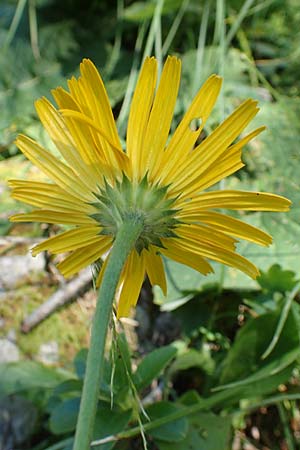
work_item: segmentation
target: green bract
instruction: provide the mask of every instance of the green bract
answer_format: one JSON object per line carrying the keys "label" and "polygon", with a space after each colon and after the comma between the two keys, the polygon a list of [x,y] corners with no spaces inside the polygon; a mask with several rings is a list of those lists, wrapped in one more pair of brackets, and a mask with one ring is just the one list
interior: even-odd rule
{"label": "green bract", "polygon": [[97,208],[98,212],[90,216],[102,226],[101,234],[108,235],[115,237],[121,225],[128,220],[136,220],[143,223],[143,229],[140,236],[135,245],[136,250],[140,253],[145,247],[147,250],[150,244],[163,248],[161,238],[172,237],[176,237],[175,230],[180,221],[175,217],[179,210],[173,208],[176,198],[168,198],[168,186],[150,185],[146,174],[141,181],[130,181],[124,173],[121,181],[116,181],[113,187],[105,180],[104,187],[98,187],[98,192],[94,193],[98,201],[91,204]]}

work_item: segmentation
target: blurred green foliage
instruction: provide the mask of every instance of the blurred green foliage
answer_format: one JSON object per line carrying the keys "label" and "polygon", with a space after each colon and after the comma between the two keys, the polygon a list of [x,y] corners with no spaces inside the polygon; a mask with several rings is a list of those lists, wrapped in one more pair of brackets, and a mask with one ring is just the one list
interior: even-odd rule
{"label": "blurred green foliage", "polygon": [[[139,360],[133,358],[124,333],[115,334],[109,357],[106,361],[104,381],[101,385],[97,416],[94,431],[95,449],[131,449],[141,432],[156,445],[148,448],[183,450],[187,448],[198,450],[228,450],[232,435],[232,427],[237,419],[245,418],[260,404],[268,406],[281,404],[288,405],[289,401],[300,399],[300,392],[290,381],[299,371],[299,350],[300,306],[296,302],[291,306],[275,346],[268,356],[262,356],[271,340],[282,313],[282,305],[287,299],[285,293],[279,298],[275,294],[278,288],[274,273],[278,275],[281,269],[278,265],[261,277],[262,287],[259,296],[252,291],[226,292],[220,294],[217,287],[191,293],[190,301],[173,311],[173,320],[179,320],[182,332],[181,338],[172,344],[155,349]],[[74,370],[66,372],[26,361],[0,366],[1,385],[0,397],[5,409],[12,420],[14,412],[7,407],[9,400],[22,398],[35,414],[36,426],[24,437],[23,448],[53,450],[71,448],[79,406],[87,351],[82,349],[74,359]],[[282,435],[282,425],[274,422],[274,435]],[[150,388],[153,384],[157,386],[157,392],[153,398]],[[42,433],[46,436],[45,441],[34,444]],[[285,276],[291,284],[293,274],[285,272]],[[278,385],[285,385],[285,390],[281,394],[277,390]],[[117,440],[109,438],[117,435]]]}
{"label": "blurred green foliage", "polygon": [[[224,77],[224,89],[207,126],[207,133],[243,99],[250,96],[259,100],[261,111],[253,126],[267,125],[268,130],[244,151],[245,169],[226,181],[227,188],[265,190],[285,195],[294,201],[290,214],[246,214],[243,218],[273,234],[275,244],[269,249],[260,250],[249,244],[242,244],[238,250],[261,268],[261,276],[256,283],[233,270],[215,266],[215,275],[205,278],[192,270],[167,260],[168,296],[164,298],[158,288],[153,297],[165,313],[180,324],[180,339],[173,344],[152,351],[140,360],[133,357],[123,334],[117,335],[107,363],[105,381],[102,385],[94,438],[99,439],[133,429],[121,442],[108,441],[94,447],[100,450],[142,448],[142,439],[136,436],[146,435],[151,449],[228,450],[234,429],[247,430],[247,419],[264,404],[277,424],[269,432],[273,450],[298,448],[297,433],[292,434],[288,426],[299,414],[299,332],[300,328],[299,283],[300,226],[299,221],[299,179],[300,47],[300,6],[298,0],[227,0],[151,0],[147,1],[71,0],[1,0],[0,8],[0,158],[7,161],[17,153],[13,141],[19,131],[37,138],[46,146],[51,145],[38,120],[33,106],[34,100],[43,95],[49,97],[50,89],[59,85],[66,86],[66,79],[77,73],[81,58],[90,57],[100,70],[106,85],[123,142],[130,101],[140,64],[146,55],[155,54],[160,65],[168,53],[179,55],[183,63],[181,88],[176,108],[174,123],[179,121],[196,91],[208,75],[216,71]],[[86,352],[82,349],[74,360],[74,372],[50,369],[28,361],[1,367],[0,404],[13,417],[16,409],[32,411],[30,417],[24,413],[22,425],[28,432],[18,442],[20,429],[14,430],[15,442],[21,449],[42,450],[71,449],[85,367]],[[6,219],[1,218],[0,234],[5,235],[10,229]],[[147,397],[154,385],[158,388],[159,401]],[[169,416],[171,420],[151,428],[151,424]],[[0,424],[5,430],[6,423],[0,413]],[[34,426],[30,428],[28,420],[34,417]],[[173,420],[179,410],[183,414]]]}

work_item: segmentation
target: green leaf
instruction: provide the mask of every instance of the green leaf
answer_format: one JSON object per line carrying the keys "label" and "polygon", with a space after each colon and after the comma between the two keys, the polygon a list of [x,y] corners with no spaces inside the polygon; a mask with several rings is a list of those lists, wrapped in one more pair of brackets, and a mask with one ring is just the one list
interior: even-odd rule
{"label": "green leaf", "polygon": [[[231,431],[231,421],[230,417],[221,417],[209,412],[201,412],[187,417],[188,424],[188,428],[184,438],[177,442],[166,442],[161,439],[154,438],[159,450],[228,450]],[[195,391],[189,391],[181,397],[180,402],[186,406],[194,405],[201,401],[201,399]]]}
{"label": "green leaf", "polygon": [[175,442],[169,443],[156,440],[159,450],[224,450],[228,450],[231,431],[231,420],[227,417],[220,417],[212,413],[200,413],[193,416],[189,419],[189,424],[185,439],[184,439],[179,442]]}
{"label": "green leaf", "polygon": [[[273,236],[273,245],[268,249],[251,251],[251,260],[265,271],[272,264],[279,262],[285,269],[293,271],[299,262],[300,240],[299,210],[300,192],[296,181],[299,177],[299,143],[300,127],[299,123],[300,103],[299,98],[282,97],[278,102],[265,102],[260,104],[261,110],[253,122],[253,127],[264,125],[268,126],[266,132],[262,133],[261,137],[251,149],[245,153],[249,176],[244,176],[242,187],[276,193],[288,197],[293,203],[289,213],[276,214],[270,213],[266,214],[260,213],[256,215],[255,225],[261,227]],[[246,257],[249,249],[243,247],[243,251]]]}
{"label": "green leaf", "polygon": [[63,382],[56,387],[53,393],[53,395],[61,395],[59,396],[66,395],[76,393],[81,393],[82,389],[82,384],[83,386],[82,380],[75,379],[71,379]]}
{"label": "green leaf", "polygon": [[[102,439],[108,436],[117,434],[125,429],[132,415],[132,410],[128,410],[124,411],[120,410],[112,410],[108,404],[100,402],[98,408],[95,420],[93,440],[97,440]],[[73,399],[74,403],[69,402],[66,406],[57,411],[56,416],[53,422],[55,425],[57,432],[60,428],[57,422],[60,416],[60,414],[64,409],[67,414],[71,414],[69,418],[61,418],[64,423],[70,430],[70,431],[75,430],[77,417],[79,408],[79,399]],[[47,448],[47,450],[72,450],[73,446],[73,438],[68,438]],[[113,448],[116,442],[109,442],[92,447],[97,450],[109,450]]]}
{"label": "green leaf", "polygon": [[[188,421],[186,417],[181,418],[163,425],[148,431],[148,434],[155,438],[167,442],[172,442],[172,443],[180,441],[185,438],[188,428]],[[164,417],[177,411],[181,407],[171,402],[164,402],[158,402],[151,405],[146,410],[151,420],[155,420]]]}
{"label": "green leaf", "polygon": [[205,352],[203,348],[201,351],[194,349],[187,349],[183,354],[178,355],[172,364],[169,371],[171,375],[178,371],[182,370],[186,370],[195,367],[197,367],[209,374],[213,374],[212,373],[215,367],[215,364],[209,352]]}
{"label": "green leaf", "polygon": [[162,347],[153,351],[144,357],[133,376],[133,381],[138,391],[147,387],[151,383],[153,379],[157,377],[166,366],[174,357],[176,355],[177,349],[171,345],[169,346]]}
{"label": "green leaf", "polygon": [[54,389],[58,384],[72,376],[70,374],[61,370],[50,368],[36,362],[30,361],[23,361],[19,362],[6,364],[0,364],[0,377],[1,381],[0,388],[0,396],[12,394],[31,389]]}
{"label": "green leaf", "polygon": [[271,354],[266,358],[262,360],[262,356],[269,342],[271,341],[279,319],[281,310],[263,315],[259,317],[251,319],[245,324],[237,334],[235,341],[224,361],[223,369],[221,375],[219,389],[239,387],[243,387],[243,397],[263,395],[276,389],[279,384],[284,382],[289,378],[295,361],[299,355],[299,337],[297,323],[293,311],[290,311],[277,343]]}
{"label": "green leaf", "polygon": [[[119,409],[115,409],[111,410],[110,405],[100,402],[98,406],[94,429],[94,434],[93,439],[95,440],[102,439],[108,436],[117,434],[124,430],[132,416],[132,411],[131,409],[123,411]],[[98,450],[110,450],[115,444],[115,442],[109,442],[92,448]]]}
{"label": "green leaf", "polygon": [[58,442],[45,449],[46,450],[72,450],[73,446],[73,443],[74,439],[72,438],[67,438],[60,441]]}
{"label": "green leaf", "polygon": [[[260,100],[261,109],[251,126],[251,130],[262,125],[266,125],[268,129],[247,146],[243,153],[243,157],[246,161],[246,168],[237,176],[232,176],[226,179],[226,189],[274,192],[280,195],[284,195],[293,201],[290,213],[255,212],[243,215],[232,213],[236,217],[271,234],[273,238],[273,244],[267,248],[262,248],[252,243],[241,241],[237,249],[240,254],[249,259],[258,267],[265,272],[274,264],[280,263],[285,270],[294,271],[299,264],[300,242],[299,208],[300,200],[300,191],[297,184],[299,161],[299,144],[300,128],[299,124],[300,102],[298,98],[292,98],[282,97],[281,101],[273,102]],[[222,283],[223,288],[259,288],[257,282],[251,279],[236,269],[224,267],[219,264],[212,264],[215,273],[204,276],[181,265],[168,261],[168,294],[166,299],[158,288],[154,290],[155,302],[165,307],[187,302],[190,298],[185,291],[200,290],[205,283]],[[183,63],[183,70],[189,70],[193,67],[194,53],[186,52],[186,64]],[[228,79],[232,80],[236,91],[237,81],[230,75]],[[212,69],[213,65],[205,63],[204,68]],[[229,70],[233,69],[232,64],[228,64]],[[243,85],[247,87],[246,83],[241,79]],[[190,75],[189,84],[193,81]],[[243,69],[243,79],[246,73]],[[229,98],[227,104],[233,101]],[[244,62],[244,57],[239,59]],[[203,74],[204,78],[209,74]]]}
{"label": "green leaf", "polygon": [[[167,270],[167,296],[164,296],[160,288],[154,286],[154,301],[161,306],[161,310],[166,311],[172,311],[186,304],[198,294],[208,290],[212,290],[220,285],[221,279],[223,289],[235,290],[238,288],[245,289],[254,288],[258,289],[258,284],[237,269],[225,267],[218,263],[210,262],[213,268],[214,272],[206,276],[187,266],[178,263],[171,260],[165,259],[165,263]],[[198,317],[196,313],[193,320],[199,323],[202,321],[202,317]],[[205,314],[211,314],[208,309]],[[201,307],[200,305],[194,306],[198,308]],[[223,278],[224,272],[226,277]]]}
{"label": "green leaf", "polygon": [[297,280],[295,280],[295,272],[288,270],[283,270],[279,264],[273,264],[267,272],[261,271],[260,277],[256,280],[262,288],[267,290],[271,292],[276,292],[274,291],[282,292],[291,291],[297,283]]}
{"label": "green leaf", "polygon": [[[124,430],[130,419],[132,414],[132,410],[123,411],[119,408],[111,408],[109,404],[104,402],[99,402],[95,420],[93,440],[101,439]],[[57,405],[52,411],[49,422],[51,431],[55,434],[63,434],[75,430],[78,416],[80,401],[80,397],[70,399],[66,400]],[[108,449],[112,446],[98,446],[94,449]]]}
{"label": "green leaf", "polygon": [[79,409],[80,401],[80,396],[75,398],[69,399],[64,401],[54,408],[51,414],[49,423],[51,431],[55,434],[63,434],[74,430],[76,426],[77,418]]}
{"label": "green leaf", "polygon": [[12,225],[7,219],[1,219],[0,217],[0,236],[4,236],[7,235],[7,234],[10,229]]}
{"label": "green leaf", "polygon": [[86,348],[82,348],[76,355],[73,361],[73,364],[75,368],[76,373],[78,377],[78,378],[83,379],[84,377],[85,372],[86,368],[86,362],[88,351]]}
{"label": "green leaf", "polygon": [[130,372],[131,374],[131,359],[130,350],[124,333],[118,333],[117,336],[117,347],[120,354],[121,355],[119,355],[129,374]]}

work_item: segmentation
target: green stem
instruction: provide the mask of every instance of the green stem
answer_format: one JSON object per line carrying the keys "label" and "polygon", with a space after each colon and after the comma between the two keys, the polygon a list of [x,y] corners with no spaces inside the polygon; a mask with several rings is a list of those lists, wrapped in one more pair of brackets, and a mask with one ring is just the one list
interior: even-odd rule
{"label": "green stem", "polygon": [[289,422],[286,411],[282,403],[279,403],[277,406],[279,414],[282,424],[284,432],[286,443],[287,441],[288,449],[291,450],[295,450],[293,435],[291,431]]}
{"label": "green stem", "polygon": [[[143,424],[143,430],[146,432],[167,424],[183,417],[198,413],[204,410],[209,410],[214,407],[221,405],[226,401],[236,401],[243,389],[236,389],[234,390],[228,390],[215,394],[208,398],[202,399],[197,403],[193,405],[180,408],[175,412],[149,422]],[[114,436],[109,436],[103,439],[93,441],[91,446],[94,447],[107,442],[111,442],[130,438],[139,435],[141,430],[140,425],[124,431]]]}
{"label": "green stem", "polygon": [[[148,431],[187,416],[198,413],[204,410],[207,411],[214,407],[221,406],[225,401],[232,400],[233,402],[242,397],[242,391],[234,389],[235,390],[227,390],[221,393],[215,394],[206,399],[203,399],[194,405],[180,408],[178,411],[147,423],[143,424],[144,431]],[[262,406],[268,406],[279,403],[285,400],[299,400],[300,394],[296,393],[297,394],[281,394],[277,396],[270,397],[256,404],[252,404],[237,411],[247,412],[255,410]],[[140,427],[138,426],[122,432],[116,435],[107,436],[105,438],[93,441],[91,445],[93,447],[98,446],[105,443],[118,441],[119,440],[133,437],[140,434]],[[57,450],[51,447],[46,450]]]}
{"label": "green stem", "polygon": [[[224,392],[216,394],[209,398],[205,399],[193,405],[184,407],[179,409],[173,413],[147,423],[143,424],[144,431],[148,431],[171,422],[190,415],[195,414],[201,411],[209,409],[223,403],[226,400],[230,400],[232,397],[232,393],[228,391],[224,391]],[[119,433],[117,436],[118,439],[125,438],[129,438],[139,434],[140,432],[140,427],[136,427],[129,430]]]}
{"label": "green stem", "polygon": [[106,337],[112,309],[115,293],[124,264],[130,252],[133,248],[143,228],[143,223],[138,218],[134,218],[123,223],[118,232],[112,249],[109,258],[99,291],[98,299],[92,327],[90,347],[88,354],[86,370],[79,414],[77,424],[73,450],[89,450],[93,434],[94,421],[97,407],[100,383],[103,371],[104,354]]}
{"label": "green stem", "polygon": [[3,44],[3,48],[6,49],[8,48],[14,38],[15,35],[18,27],[20,23],[27,1],[28,0],[18,0],[18,1],[14,16]]}

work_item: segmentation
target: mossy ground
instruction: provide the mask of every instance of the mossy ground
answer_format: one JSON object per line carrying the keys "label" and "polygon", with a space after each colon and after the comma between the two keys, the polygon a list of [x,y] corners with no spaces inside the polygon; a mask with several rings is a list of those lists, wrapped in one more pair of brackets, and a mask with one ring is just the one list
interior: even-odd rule
{"label": "mossy ground", "polygon": [[8,292],[6,298],[1,300],[0,305],[0,315],[4,320],[4,325],[0,332],[5,336],[12,328],[16,333],[16,342],[20,350],[22,358],[38,359],[41,344],[56,341],[59,349],[59,357],[58,364],[63,365],[71,361],[74,356],[83,346],[87,346],[88,342],[89,326],[94,304],[94,297],[93,292],[88,293],[83,297],[72,303],[67,305],[54,313],[42,322],[35,328],[27,334],[21,333],[21,325],[24,318],[43,303],[58,288],[47,275],[42,273],[25,279],[15,290]]}
{"label": "mossy ground", "polygon": [[[95,293],[91,291],[57,311],[27,334],[21,333],[21,325],[24,318],[49,298],[55,291],[61,287],[53,274],[45,272],[29,273],[26,277],[19,280],[16,287],[4,293],[0,300],[0,316],[3,320],[3,325],[0,330],[0,335],[5,337],[10,330],[16,331],[16,343],[20,350],[21,358],[38,359],[41,344],[55,341],[58,345],[59,356],[58,365],[69,364],[72,359],[79,349],[88,344],[89,328],[95,302]],[[23,210],[25,206],[11,199],[6,182],[11,178],[24,178],[29,176],[36,178],[36,174],[31,164],[24,160],[21,155],[17,155],[0,165],[0,175],[2,191],[0,209],[0,213],[8,219],[11,213]],[[42,226],[38,224],[12,224],[8,232],[8,236],[38,237],[42,236]],[[15,245],[11,244],[0,246],[0,256],[12,256],[23,255],[30,251],[27,243]]]}

